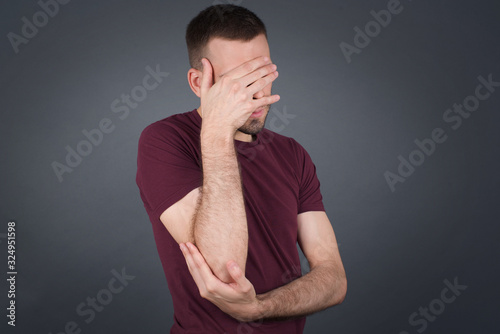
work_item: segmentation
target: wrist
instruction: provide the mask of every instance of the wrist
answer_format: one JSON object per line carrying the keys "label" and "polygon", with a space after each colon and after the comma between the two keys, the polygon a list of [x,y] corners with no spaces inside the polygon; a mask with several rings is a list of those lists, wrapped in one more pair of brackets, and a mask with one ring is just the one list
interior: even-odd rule
{"label": "wrist", "polygon": [[263,320],[271,317],[271,305],[268,298],[267,298],[266,294],[259,294],[261,295],[256,295],[256,301],[255,310],[253,315],[254,321],[260,320],[262,319]]}
{"label": "wrist", "polygon": [[218,156],[222,154],[233,153],[234,151],[234,135],[229,131],[225,131],[218,129],[201,129],[200,136],[200,144],[203,155],[209,154],[210,156],[214,155]]}
{"label": "wrist", "polygon": [[235,132],[236,134],[236,129],[227,125],[223,125],[219,124],[215,125],[202,122],[200,135],[208,136],[218,138],[230,138],[228,137],[234,138]]}
{"label": "wrist", "polygon": [[227,129],[217,128],[203,128],[202,126],[200,133],[200,137],[202,145],[205,142],[211,142],[215,141],[220,142],[233,143],[234,139],[235,132],[233,132]]}

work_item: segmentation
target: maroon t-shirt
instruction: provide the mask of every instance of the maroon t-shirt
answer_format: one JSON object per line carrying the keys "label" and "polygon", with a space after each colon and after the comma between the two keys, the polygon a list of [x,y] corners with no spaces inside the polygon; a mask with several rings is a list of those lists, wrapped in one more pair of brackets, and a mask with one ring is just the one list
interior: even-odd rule
{"label": "maroon t-shirt", "polygon": [[[200,134],[202,120],[196,109],[189,112],[173,115],[150,125],[144,129],[139,140],[137,182],[144,205],[151,221],[158,250],[174,305],[174,324],[170,333],[229,333],[260,333],[287,334],[302,333],[305,323],[305,317],[288,321],[241,323],[223,312],[210,302],[202,298],[186,264],[178,245],[159,219],[160,215],[169,207],[181,199],[192,190],[202,185]],[[252,142],[234,141],[240,166],[249,237],[246,276],[254,286],[257,295],[279,287],[302,275],[297,246],[297,214],[308,211],[324,211],[319,182],[314,164],[305,149],[295,140],[264,128]]]}

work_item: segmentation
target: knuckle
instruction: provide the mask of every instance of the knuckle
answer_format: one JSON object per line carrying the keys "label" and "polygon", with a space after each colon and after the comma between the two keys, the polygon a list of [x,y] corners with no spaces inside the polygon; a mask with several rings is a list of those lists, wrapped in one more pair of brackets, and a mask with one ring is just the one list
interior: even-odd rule
{"label": "knuckle", "polygon": [[206,290],[205,294],[213,294],[215,290],[215,286],[214,288],[213,284],[206,284],[205,288]]}
{"label": "knuckle", "polygon": [[238,95],[238,101],[241,103],[247,103],[247,102],[249,98],[248,94],[246,93],[242,93]]}
{"label": "knuckle", "polygon": [[232,83],[231,88],[232,91],[236,91],[240,90],[242,85],[241,84],[239,81],[236,81]]}

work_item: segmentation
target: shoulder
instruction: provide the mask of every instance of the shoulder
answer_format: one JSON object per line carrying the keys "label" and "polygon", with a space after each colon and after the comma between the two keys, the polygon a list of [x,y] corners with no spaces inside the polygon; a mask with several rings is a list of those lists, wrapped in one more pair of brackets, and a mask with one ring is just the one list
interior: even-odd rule
{"label": "shoulder", "polygon": [[160,120],[154,122],[147,126],[142,132],[140,137],[140,141],[155,140],[155,139],[172,140],[181,137],[185,137],[188,133],[192,132],[196,132],[196,125],[190,117],[189,112],[185,112],[172,115]]}

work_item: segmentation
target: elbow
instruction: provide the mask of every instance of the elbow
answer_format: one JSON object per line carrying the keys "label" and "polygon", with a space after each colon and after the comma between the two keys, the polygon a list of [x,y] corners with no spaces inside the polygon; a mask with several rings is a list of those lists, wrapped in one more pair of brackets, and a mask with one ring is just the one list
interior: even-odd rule
{"label": "elbow", "polygon": [[214,263],[212,270],[213,274],[220,280],[225,283],[233,283],[234,281],[227,268],[226,264],[222,261],[217,261],[217,263]]}
{"label": "elbow", "polygon": [[331,280],[329,284],[333,288],[329,297],[330,297],[327,302],[329,307],[337,305],[342,304],[345,299],[347,291],[347,281],[344,269],[342,270],[334,269],[331,273]]}
{"label": "elbow", "polygon": [[347,281],[345,277],[343,279],[342,287],[338,302],[337,304],[341,304],[345,299],[347,291]]}
{"label": "elbow", "polygon": [[209,261],[212,263],[207,262],[213,273],[218,279],[225,283],[234,283],[236,282],[230,273],[228,265],[232,262],[236,262],[239,267],[245,276],[245,261],[242,259],[223,257],[224,259],[219,258],[217,259],[212,259],[215,261]]}
{"label": "elbow", "polygon": [[347,281],[345,275],[343,275],[339,280],[338,288],[335,294],[334,295],[333,301],[333,305],[337,305],[342,304],[345,299],[347,291]]}
{"label": "elbow", "polygon": [[224,283],[234,283],[236,282],[230,274],[228,264],[234,261],[245,276],[245,269],[246,265],[248,248],[247,243],[247,239],[242,242],[239,240],[224,243],[224,247],[219,244],[214,240],[210,239],[211,235],[200,237],[200,234],[196,228],[198,225],[195,221],[192,233],[192,237],[194,242],[214,276]]}

